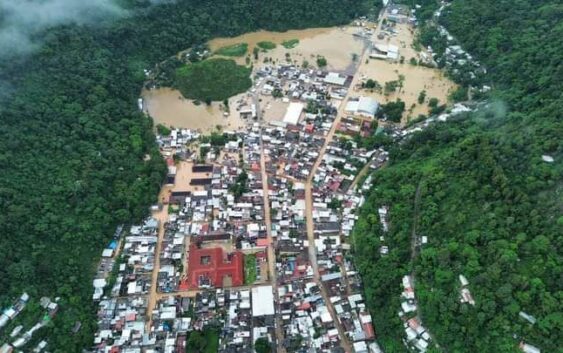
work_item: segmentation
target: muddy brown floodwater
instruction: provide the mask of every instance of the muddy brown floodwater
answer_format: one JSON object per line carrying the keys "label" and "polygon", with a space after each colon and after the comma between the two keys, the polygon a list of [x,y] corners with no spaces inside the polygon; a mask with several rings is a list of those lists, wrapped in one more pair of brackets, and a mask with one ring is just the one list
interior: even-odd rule
{"label": "muddy brown floodwater", "polygon": [[[278,45],[275,49],[260,53],[259,61],[261,62],[266,57],[271,58],[275,62],[286,62],[286,54],[288,53],[292,61],[300,66],[305,59],[314,66],[317,55],[324,56],[328,62],[328,69],[339,71],[343,71],[353,63],[352,58],[352,54],[361,55],[364,48],[364,41],[353,36],[357,31],[357,27],[332,27],[330,28],[316,28],[301,30],[293,30],[281,33],[277,32],[261,31],[244,34],[236,37],[226,38],[217,38],[210,41],[209,46],[212,52],[222,47],[239,43],[247,43],[250,55],[254,47],[257,47],[257,43],[263,41],[270,41]],[[281,45],[281,42],[293,39],[299,39],[299,43],[295,48],[287,49]],[[238,58],[239,63],[244,63],[245,58]]]}
{"label": "muddy brown floodwater", "polygon": [[[265,58],[271,58],[275,64],[287,62],[287,53],[294,64],[301,65],[305,59],[312,65],[316,65],[316,57],[320,55],[326,57],[328,64],[327,70],[353,73],[358,65],[357,74],[364,79],[372,78],[383,86],[385,82],[397,80],[401,74],[405,77],[401,91],[387,95],[361,90],[350,94],[372,96],[382,103],[399,98],[405,101],[406,111],[403,116],[403,124],[409,118],[428,113],[427,101],[433,97],[438,98],[441,103],[446,103],[448,95],[457,86],[444,76],[441,70],[409,65],[410,58],[417,58],[418,54],[412,47],[414,35],[413,30],[406,24],[396,25],[397,34],[380,41],[374,34],[372,41],[397,45],[400,49],[400,55],[405,57],[405,64],[393,63],[381,60],[371,59],[367,62],[353,62],[353,54],[361,55],[366,47],[366,41],[353,35],[360,29],[352,26],[325,28],[316,28],[283,32],[258,31],[229,38],[215,38],[208,43],[211,50],[214,51],[224,46],[240,43],[247,43],[254,67],[260,67]],[[190,100],[183,98],[179,91],[167,87],[153,90],[143,90],[142,95],[145,101],[145,111],[151,115],[156,122],[170,126],[197,129],[203,132],[213,131],[219,124],[226,130],[236,130],[244,127],[247,123],[239,117],[239,112],[233,109],[230,115],[225,116],[220,102],[214,102],[210,107],[204,104],[196,105]],[[262,100],[260,108],[265,111],[263,118],[268,121],[281,120],[288,104],[265,96],[260,96]],[[255,61],[251,52],[259,41],[271,41],[278,45],[275,49],[259,53],[259,58]],[[244,98],[247,105],[252,103],[245,93],[228,99],[230,108],[238,106],[237,102]],[[280,44],[289,39],[299,39],[299,43],[295,48],[287,49]],[[418,104],[418,95],[422,90],[426,90],[426,102]],[[246,65],[246,57],[234,58],[240,64]],[[415,104],[410,113],[408,110]]]}
{"label": "muddy brown floodwater", "polygon": [[[160,89],[145,90],[141,93],[144,100],[144,109],[154,120],[156,124],[160,123],[169,126],[195,129],[207,132],[214,130],[217,125],[221,125],[225,130],[235,130],[244,126],[245,122],[239,118],[238,112],[233,112],[227,116],[224,116],[224,110],[219,108],[223,105],[218,102],[214,102],[209,106],[203,104],[195,105],[192,100],[185,99],[178,90],[167,88],[158,88]],[[233,106],[235,101],[239,99],[243,95],[237,95],[229,99],[230,106]]]}

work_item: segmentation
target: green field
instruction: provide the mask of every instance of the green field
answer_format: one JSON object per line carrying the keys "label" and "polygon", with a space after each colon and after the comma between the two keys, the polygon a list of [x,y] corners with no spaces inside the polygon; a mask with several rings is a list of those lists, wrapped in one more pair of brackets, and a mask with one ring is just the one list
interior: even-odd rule
{"label": "green field", "polygon": [[245,281],[244,279],[246,285],[252,284],[256,281],[257,277],[256,260],[256,256],[253,254],[246,254],[244,260],[244,269]]}
{"label": "green field", "polygon": [[207,60],[200,62],[186,65],[176,70],[174,84],[186,98],[204,101],[208,103],[211,101],[221,101],[249,89],[252,84],[250,77],[251,69],[243,66],[237,65],[234,60],[217,58]]}
{"label": "green field", "polygon": [[236,44],[219,48],[215,53],[217,55],[235,57],[239,57],[243,56],[247,53],[248,49],[248,44],[246,43],[240,43]]}
{"label": "green field", "polygon": [[268,41],[260,41],[262,42],[258,42],[257,45],[258,47],[264,50],[270,50],[275,49],[277,45],[275,43]]}
{"label": "green field", "polygon": [[283,41],[282,44],[286,49],[291,49],[296,47],[299,43],[299,39],[289,39],[291,40]]}

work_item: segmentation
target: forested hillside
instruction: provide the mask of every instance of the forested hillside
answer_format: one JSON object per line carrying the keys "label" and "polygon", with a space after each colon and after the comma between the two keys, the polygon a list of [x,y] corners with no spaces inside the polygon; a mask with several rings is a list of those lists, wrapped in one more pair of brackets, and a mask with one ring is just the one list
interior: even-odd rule
{"label": "forested hillside", "polygon": [[[93,271],[100,254],[118,224],[137,221],[146,214],[150,203],[155,201],[165,168],[154,145],[151,121],[137,112],[136,100],[142,86],[143,70],[179,51],[215,36],[229,36],[263,28],[272,30],[345,24],[359,13],[365,2],[352,0],[271,1],[249,0],[189,0],[150,5],[149,1],[121,0],[127,14],[116,22],[103,24],[96,28],[73,25],[61,26],[38,35],[44,42],[40,50],[27,57],[10,57],[9,53],[3,53],[4,60],[0,64],[0,117],[0,210],[0,305],[4,306],[26,290],[35,300],[42,296],[61,297],[59,314],[50,326],[37,332],[29,346],[46,337],[51,352],[78,352],[92,344],[92,332],[95,326],[94,307],[91,300]],[[39,315],[40,307],[31,304],[22,315]],[[70,334],[76,320],[83,324],[78,334]]]}
{"label": "forested hillside", "polygon": [[[364,279],[377,334],[387,353],[406,351],[401,340],[404,330],[397,315],[402,275],[415,273],[416,291],[424,324],[433,333],[443,352],[517,352],[521,340],[541,348],[542,352],[559,352],[563,341],[562,285],[563,183],[563,116],[563,67],[560,60],[563,50],[563,7],[559,1],[457,0],[444,10],[441,22],[488,70],[483,80],[493,85],[488,106],[476,112],[465,114],[445,124],[437,124],[392,150],[390,166],[375,174],[374,186],[354,233],[356,257]],[[377,210],[382,205],[390,205],[389,256],[379,257],[379,238],[381,232]],[[459,273],[467,277],[476,305],[462,304],[459,299]],[[416,234],[428,236],[428,244],[423,245],[419,255],[411,260],[411,238],[416,224]],[[422,44],[440,47],[440,38],[427,33]],[[519,316],[520,310],[533,315],[538,321],[533,325]],[[554,157],[554,163],[543,162],[542,155]]]}

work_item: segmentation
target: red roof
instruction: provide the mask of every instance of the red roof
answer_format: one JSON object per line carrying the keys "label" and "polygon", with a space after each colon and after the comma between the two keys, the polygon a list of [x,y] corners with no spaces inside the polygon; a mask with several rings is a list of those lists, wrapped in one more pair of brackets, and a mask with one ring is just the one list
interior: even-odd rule
{"label": "red roof", "polygon": [[257,241],[257,246],[260,247],[265,247],[269,246],[270,242],[271,241],[267,238],[259,238]]}
{"label": "red roof", "polygon": [[314,125],[312,124],[308,124],[307,126],[306,124],[305,130],[306,132],[311,133],[314,131]]}
{"label": "red roof", "polygon": [[366,340],[370,340],[375,338],[375,334],[374,329],[371,323],[365,323],[363,324],[363,328],[366,338]]}
{"label": "red roof", "polygon": [[232,286],[242,286],[244,282],[243,267],[244,269],[243,261],[244,255],[238,251],[231,254],[230,261],[228,261],[222,248],[210,248],[198,249],[195,244],[191,244],[188,259],[188,284],[191,289],[200,288],[200,279],[207,279],[209,284],[214,287],[222,287],[224,278],[231,277]]}

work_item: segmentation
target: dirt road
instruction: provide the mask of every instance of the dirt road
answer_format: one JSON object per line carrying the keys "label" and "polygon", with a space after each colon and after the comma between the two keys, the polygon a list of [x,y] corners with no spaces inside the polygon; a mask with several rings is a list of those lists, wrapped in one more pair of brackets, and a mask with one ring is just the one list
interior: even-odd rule
{"label": "dirt road", "polygon": [[147,312],[148,320],[146,324],[146,328],[150,329],[152,322],[152,311],[154,310],[159,293],[157,293],[157,283],[158,273],[160,269],[160,256],[165,230],[164,225],[168,220],[168,208],[163,206],[163,210],[153,213],[153,217],[157,219],[159,222],[158,236],[155,253],[155,257],[151,281],[151,287],[148,296]]}

